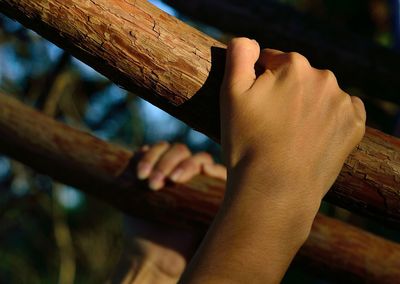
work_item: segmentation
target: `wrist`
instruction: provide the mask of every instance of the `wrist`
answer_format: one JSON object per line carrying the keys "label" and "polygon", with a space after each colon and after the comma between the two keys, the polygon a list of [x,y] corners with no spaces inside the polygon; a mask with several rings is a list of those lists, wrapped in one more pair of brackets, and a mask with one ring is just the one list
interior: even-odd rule
{"label": "wrist", "polygon": [[250,174],[246,180],[243,175],[234,179],[228,177],[227,190],[224,201],[192,265],[196,264],[196,274],[189,270],[184,277],[185,280],[197,280],[193,283],[202,283],[206,282],[215,283],[244,283],[250,281],[256,283],[264,283],[267,278],[269,283],[279,283],[294,256],[307,238],[311,229],[312,222],[320,205],[306,201],[299,207],[299,200],[284,194],[268,194],[268,192],[282,192],[284,188],[276,187],[270,188],[270,191],[260,190]]}
{"label": "wrist", "polygon": [[274,231],[276,236],[282,236],[276,240],[284,239],[300,247],[307,239],[311,230],[312,224],[319,209],[321,202],[313,198],[282,194],[276,194],[275,192],[284,190],[278,186],[269,189],[275,193],[269,195],[262,191],[246,188],[247,190],[240,188],[232,189],[236,194],[226,197],[222,205],[222,215],[230,211],[239,213],[238,215],[243,216],[246,221],[254,227],[257,225],[261,228],[259,233],[266,232]]}
{"label": "wrist", "polygon": [[312,224],[320,206],[322,198],[321,190],[317,188],[315,184],[294,177],[286,176],[282,177],[281,173],[278,178],[275,173],[257,173],[255,167],[250,167],[246,164],[244,169],[233,169],[228,172],[227,188],[224,201],[222,206],[224,211],[230,210],[234,209],[238,211],[249,209],[249,218],[258,218],[269,222],[269,226],[272,226],[284,234],[294,237],[294,242],[299,242],[303,243],[307,238],[311,229]]}
{"label": "wrist", "polygon": [[[213,278],[227,279],[227,283],[234,280],[238,283],[243,283],[251,279],[254,283],[258,282],[262,283],[268,278],[270,283],[278,283],[282,278],[294,256],[308,238],[314,218],[318,209],[317,205],[310,206],[296,207],[296,203],[288,200],[266,199],[264,193],[253,191],[246,192],[240,189],[235,189],[238,193],[225,200],[208,235],[209,241],[205,250],[217,259],[224,259],[229,255],[230,262],[222,267],[228,266],[228,274],[224,273],[218,261],[200,264],[206,268],[202,271],[213,271]],[[245,258],[247,263],[242,263]],[[221,270],[221,274],[215,272]]]}
{"label": "wrist", "polygon": [[313,218],[320,206],[323,197],[322,193],[324,190],[317,184],[302,178],[302,177],[297,178],[296,176],[278,174],[274,173],[257,173],[256,170],[239,170],[228,171],[227,185],[225,195],[224,204],[228,204],[236,200],[240,202],[245,199],[262,207],[264,203],[270,206],[273,205],[278,210],[304,212],[304,217]]}

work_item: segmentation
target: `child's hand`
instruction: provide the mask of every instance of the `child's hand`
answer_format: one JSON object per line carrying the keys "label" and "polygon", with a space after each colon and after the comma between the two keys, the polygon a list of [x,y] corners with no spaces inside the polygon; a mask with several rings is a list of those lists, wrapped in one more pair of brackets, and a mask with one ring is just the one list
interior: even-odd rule
{"label": "child's hand", "polygon": [[139,179],[148,179],[150,188],[154,190],[159,190],[164,186],[167,179],[178,183],[182,183],[186,182],[196,175],[201,173],[209,176],[226,180],[226,168],[220,164],[215,164],[210,154],[203,152],[192,154],[185,144],[170,144],[164,141],[163,141],[151,146],[145,146],[141,148],[142,156],[138,164],[138,170],[137,174]]}
{"label": "child's hand", "polygon": [[[319,201],[332,185],[339,173],[346,158],[364,135],[366,115],[362,101],[358,98],[350,96],[340,89],[332,71],[314,69],[305,57],[297,53],[286,53],[269,49],[261,50],[257,42],[244,38],[233,39],[228,49],[226,71],[221,94],[221,113],[222,145],[228,168],[228,174],[238,181],[239,176],[250,176],[259,189],[265,192],[278,187],[287,190],[294,198],[311,196]],[[256,68],[260,74],[256,75]]]}
{"label": "child's hand", "polygon": [[[126,233],[130,240],[124,250],[120,261],[119,268],[114,278],[115,282],[144,283],[177,283],[186,265],[186,260],[191,257],[200,237],[194,232],[187,230],[173,228],[156,223],[144,221],[134,218],[125,220],[129,226]],[[182,183],[201,173],[211,177],[226,180],[226,168],[213,162],[212,156],[204,152],[194,154],[183,144],[170,144],[164,141],[151,146],[143,146],[138,153],[139,159],[137,173],[139,179],[148,179],[149,187],[154,190],[159,190],[164,186],[167,179],[175,182]]]}
{"label": "child's hand", "polygon": [[227,188],[223,205],[197,254],[182,281],[190,283],[280,283],[293,257],[308,236],[322,198],[337,177],[346,158],[364,135],[366,115],[363,104],[358,98],[351,97],[340,89],[332,72],[313,69],[306,58],[296,53],[285,53],[275,50],[261,50],[256,42],[243,38],[232,40],[228,48],[225,76],[221,92],[221,142],[228,169]]}

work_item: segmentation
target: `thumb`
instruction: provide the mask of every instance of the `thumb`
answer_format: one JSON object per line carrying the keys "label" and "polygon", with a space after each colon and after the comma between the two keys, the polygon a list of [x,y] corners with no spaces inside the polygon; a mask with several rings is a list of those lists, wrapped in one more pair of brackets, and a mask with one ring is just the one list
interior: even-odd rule
{"label": "thumb", "polygon": [[256,78],[255,66],[260,54],[260,49],[259,45],[255,40],[251,40],[247,38],[235,38],[228,44],[225,72],[223,87],[231,92],[240,94],[248,90],[253,84]]}

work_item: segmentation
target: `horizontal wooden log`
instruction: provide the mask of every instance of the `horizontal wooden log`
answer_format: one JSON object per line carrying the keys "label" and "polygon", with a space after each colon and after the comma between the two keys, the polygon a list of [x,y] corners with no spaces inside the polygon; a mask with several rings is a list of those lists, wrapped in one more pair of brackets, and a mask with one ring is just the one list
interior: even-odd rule
{"label": "horizontal wooden log", "polygon": [[297,51],[306,56],[315,67],[323,69],[330,69],[336,74],[340,83],[344,87],[357,87],[370,96],[394,102],[400,104],[399,90],[400,86],[399,75],[400,55],[398,51],[380,46],[371,40],[349,31],[350,29],[341,28],[330,25],[305,14],[275,0],[222,0],[218,1],[208,0],[163,0],[185,15],[230,33],[240,35],[245,35],[258,40],[262,46],[287,51]]}
{"label": "horizontal wooden log", "polygon": [[[169,184],[159,192],[150,191],[144,183],[136,179],[135,160],[133,153],[118,146],[106,143],[90,135],[74,129],[55,121],[48,117],[35,111],[11,98],[0,94],[0,152],[10,155],[42,173],[47,174],[67,184],[78,187],[127,213],[148,219],[198,229],[203,232],[212,221],[223,199],[225,187],[224,181],[203,176],[196,177],[186,184]],[[372,235],[354,227],[318,214],[309,239],[301,250],[298,261],[322,272],[359,282],[378,283],[391,283],[400,277],[400,245]]]}
{"label": "horizontal wooden log", "polygon": [[[113,0],[69,0],[68,2],[60,0],[43,0],[39,1],[21,0],[0,0],[0,12],[13,18],[47,38],[106,76],[119,85],[135,93],[186,122],[195,128],[207,133],[215,139],[219,137],[218,92],[224,65],[224,51],[225,45],[188,26],[158,9],[144,0],[135,1]],[[188,102],[196,94],[196,98]]]}
{"label": "horizontal wooden log", "polygon": [[[161,11],[146,1],[102,0],[69,0],[67,4],[60,0],[44,0],[40,1],[22,0],[0,0],[0,10],[55,42],[120,85],[139,94],[144,98],[216,140],[219,136],[219,121],[218,92],[223,71],[225,46]],[[328,195],[327,200],[351,210],[398,224],[400,224],[400,140],[369,128],[364,139],[348,159],[336,183]]]}
{"label": "horizontal wooden log", "polygon": [[335,279],[334,283],[397,283],[399,279],[398,271],[400,262],[398,252],[399,244],[388,241],[372,234],[361,231],[360,229],[337,220],[318,214],[313,224],[312,231],[307,241],[299,252],[296,261],[310,269],[313,273],[317,272],[331,279]]}

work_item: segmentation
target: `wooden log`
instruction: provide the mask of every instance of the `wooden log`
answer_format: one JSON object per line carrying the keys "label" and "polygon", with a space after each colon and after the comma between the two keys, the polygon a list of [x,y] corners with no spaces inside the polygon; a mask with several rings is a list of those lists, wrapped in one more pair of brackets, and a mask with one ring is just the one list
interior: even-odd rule
{"label": "wooden log", "polygon": [[400,86],[399,75],[400,53],[395,50],[383,47],[369,39],[365,38],[346,29],[333,26],[316,19],[309,15],[300,12],[286,5],[274,0],[223,0],[219,1],[207,0],[163,0],[185,15],[193,19],[198,20],[232,34],[245,35],[258,40],[262,46],[287,51],[296,51],[306,56],[315,67],[322,69],[330,69],[336,74],[342,87],[357,87],[370,96],[394,102],[400,105],[400,99],[398,92]]}
{"label": "wooden log", "polygon": [[323,215],[319,214],[314,221],[311,233],[308,239],[299,252],[295,261],[311,270],[311,272],[317,272],[331,279],[337,280],[334,283],[398,283],[399,277],[400,259],[396,252],[400,246],[396,243],[384,239],[363,231],[353,226]]}
{"label": "wooden log", "polygon": [[[188,26],[158,9],[146,1],[100,0],[71,0],[67,1],[55,0],[32,1],[28,0],[0,0],[0,10],[55,42],[120,85],[139,94],[144,98],[216,140],[219,136],[219,119],[218,92],[223,71],[224,59],[224,45]],[[354,211],[395,223],[400,225],[400,140],[369,128],[364,139],[348,159],[336,183],[328,195],[327,200]]]}
{"label": "wooden log", "polygon": [[[219,135],[218,92],[223,73],[225,45],[188,26],[143,0],[135,1],[113,0],[70,0],[66,1],[50,0],[35,1],[25,0],[0,0],[0,11],[24,24],[71,53],[119,85],[135,93],[186,122],[195,128],[201,130],[216,139]],[[196,98],[188,102],[196,94]]]}
{"label": "wooden log", "polygon": [[[39,113],[9,97],[0,94],[0,151],[27,164],[39,172],[50,175],[62,182],[80,188],[129,214],[161,222],[194,228],[204,232],[215,216],[223,199],[225,187],[224,181],[203,176],[198,176],[185,184],[168,184],[164,189],[157,193],[150,191],[144,183],[137,180],[136,175],[134,153],[115,145],[109,144],[92,136],[59,123],[44,115]],[[342,276],[357,282],[382,283],[391,283],[400,277],[400,245],[372,235],[354,227],[318,214],[309,239],[301,250],[298,259],[300,263],[310,265],[324,273],[328,273],[336,277]]]}

